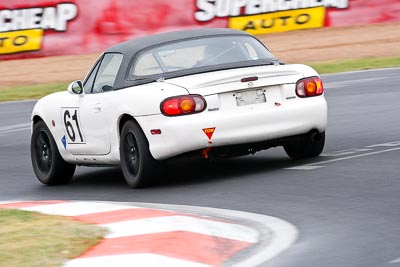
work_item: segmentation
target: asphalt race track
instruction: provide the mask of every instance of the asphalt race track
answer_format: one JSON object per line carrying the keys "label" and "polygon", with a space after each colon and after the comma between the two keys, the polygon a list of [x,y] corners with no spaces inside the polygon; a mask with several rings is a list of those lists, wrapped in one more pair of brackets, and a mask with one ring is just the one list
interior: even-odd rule
{"label": "asphalt race track", "polygon": [[42,186],[36,179],[31,168],[29,153],[30,127],[29,120],[34,101],[0,103],[0,201],[28,199],[33,200],[51,199],[92,200],[135,202],[146,202],[210,207],[244,211],[278,217],[295,225],[299,231],[299,238],[293,246],[264,266],[302,266],[361,267],[400,266],[400,73],[398,69],[390,69],[338,74],[323,76],[329,108],[329,124],[326,147],[322,156],[316,159],[298,162],[289,160],[280,147],[249,156],[208,163],[200,161],[188,161],[169,164],[168,172],[159,186],[134,191],[127,187],[119,170],[110,168],[79,168],[71,185],[55,187]]}

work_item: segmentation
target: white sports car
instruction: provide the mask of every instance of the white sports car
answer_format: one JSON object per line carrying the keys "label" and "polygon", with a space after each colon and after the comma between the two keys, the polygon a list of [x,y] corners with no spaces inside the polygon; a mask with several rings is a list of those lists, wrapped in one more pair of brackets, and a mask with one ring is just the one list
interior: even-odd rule
{"label": "white sports car", "polygon": [[36,176],[44,184],[53,185],[67,183],[72,179],[76,165],[96,166],[109,165],[120,165],[127,184],[133,188],[147,186],[162,178],[163,162],[168,159],[196,155],[205,158],[246,155],[275,146],[282,146],[290,158],[297,159],[317,156],[323,151],[327,121],[327,105],[324,95],[323,83],[314,69],[304,65],[286,65],[271,54],[269,50],[255,37],[244,32],[228,29],[199,29],[153,35],[118,44],[106,50],[96,62],[83,82],[75,81],[69,85],[67,91],[50,94],[38,101],[32,113],[31,159]]}

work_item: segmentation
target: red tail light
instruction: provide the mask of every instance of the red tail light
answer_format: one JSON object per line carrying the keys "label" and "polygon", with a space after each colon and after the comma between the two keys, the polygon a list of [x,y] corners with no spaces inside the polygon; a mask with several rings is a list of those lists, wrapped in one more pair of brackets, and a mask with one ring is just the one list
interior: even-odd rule
{"label": "red tail light", "polygon": [[321,79],[318,77],[309,77],[311,78],[307,78],[299,80],[296,85],[296,94],[300,97],[304,98],[305,97],[309,97],[322,95],[324,91],[323,83]]}
{"label": "red tail light", "polygon": [[160,107],[162,113],[167,116],[177,116],[198,113],[204,111],[207,105],[205,100],[202,96],[198,95],[186,95],[182,96],[177,96],[168,98],[161,102]]}

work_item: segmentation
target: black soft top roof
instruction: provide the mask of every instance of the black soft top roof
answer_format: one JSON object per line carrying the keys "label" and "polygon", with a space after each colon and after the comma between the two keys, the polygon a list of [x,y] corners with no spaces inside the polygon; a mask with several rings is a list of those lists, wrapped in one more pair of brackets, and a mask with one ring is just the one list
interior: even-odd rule
{"label": "black soft top roof", "polygon": [[223,28],[204,28],[202,29],[186,30],[156,34],[154,35],[142,37],[126,41],[113,46],[107,49],[104,53],[121,53],[128,56],[133,55],[143,49],[159,44],[176,41],[193,38],[212,36],[219,35],[249,35],[248,33],[241,31],[231,29]]}
{"label": "black soft top roof", "polygon": [[141,51],[154,46],[182,40],[186,40],[194,38],[224,36],[253,36],[242,31],[224,28],[203,28],[199,29],[187,30],[163,33],[147,36],[126,41],[113,46],[105,50],[104,54],[111,53],[119,53],[123,55],[123,57],[114,85],[114,90],[121,89],[141,84],[153,82],[159,78],[167,79],[182,76],[207,72],[225,69],[229,69],[242,67],[257,66],[261,64],[270,64],[263,61],[242,62],[232,66],[232,64],[227,64],[230,66],[218,66],[218,68],[211,66],[206,66],[201,68],[181,70],[168,73],[157,74],[139,78],[129,79],[127,72],[128,73],[134,60]]}

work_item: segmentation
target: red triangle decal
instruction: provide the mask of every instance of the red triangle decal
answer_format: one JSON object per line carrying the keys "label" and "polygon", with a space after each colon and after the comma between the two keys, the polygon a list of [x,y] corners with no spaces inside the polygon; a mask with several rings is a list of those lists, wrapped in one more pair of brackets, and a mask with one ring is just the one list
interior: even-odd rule
{"label": "red triangle decal", "polygon": [[211,140],[212,137],[214,132],[215,132],[215,127],[211,128],[206,128],[202,129],[204,133],[205,133],[209,140]]}

